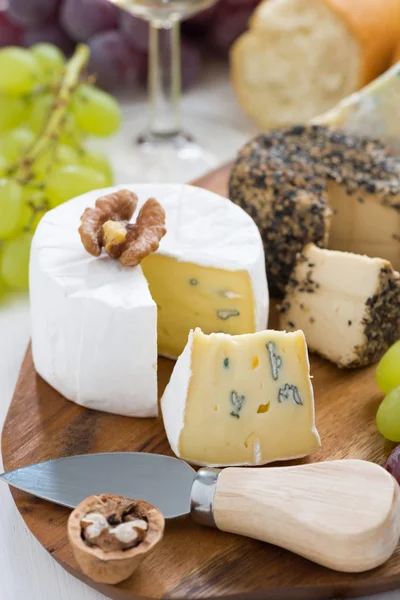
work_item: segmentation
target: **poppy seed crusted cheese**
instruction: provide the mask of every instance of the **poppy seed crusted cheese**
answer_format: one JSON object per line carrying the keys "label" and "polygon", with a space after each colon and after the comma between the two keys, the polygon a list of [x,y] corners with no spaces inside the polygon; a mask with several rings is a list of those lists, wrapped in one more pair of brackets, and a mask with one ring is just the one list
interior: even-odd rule
{"label": "poppy seed crusted cheese", "polygon": [[342,367],[351,368],[369,365],[379,360],[384,353],[400,336],[400,276],[386,260],[349,253],[317,248],[314,244],[308,244],[298,256],[295,268],[289,280],[281,307],[280,327],[288,331],[300,329],[305,333],[309,348]]}
{"label": "poppy seed crusted cheese", "polygon": [[279,129],[257,136],[242,148],[231,172],[229,190],[231,200],[246,210],[255,220],[263,237],[268,278],[272,291],[282,294],[296,260],[296,255],[307,243],[312,242],[319,246],[382,257],[392,262],[395,268],[400,268],[400,160],[390,154],[382,143],[374,139],[355,135],[323,126],[310,125]]}

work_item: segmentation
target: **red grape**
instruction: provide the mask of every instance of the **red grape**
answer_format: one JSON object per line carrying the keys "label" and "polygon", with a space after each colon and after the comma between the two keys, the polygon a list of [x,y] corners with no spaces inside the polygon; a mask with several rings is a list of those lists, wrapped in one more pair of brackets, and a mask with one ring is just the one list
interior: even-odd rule
{"label": "red grape", "polygon": [[397,481],[400,485],[400,445],[394,449],[390,455],[386,464],[386,468],[393,476]]}
{"label": "red grape", "polygon": [[19,45],[21,38],[21,29],[10,22],[10,21],[5,10],[0,10],[0,47],[11,45]]}
{"label": "red grape", "polygon": [[148,22],[133,15],[125,10],[121,10],[119,18],[119,27],[129,43],[131,43],[137,48],[142,51],[147,52],[149,43],[149,27]]}
{"label": "red grape", "polygon": [[191,17],[185,22],[188,26],[190,24],[197,25],[201,25],[201,26],[209,24],[216,13],[217,9],[217,3],[216,3],[203,10]]}
{"label": "red grape", "polygon": [[47,23],[39,26],[26,29],[22,34],[21,42],[24,47],[29,47],[37,43],[44,42],[53,44],[60,48],[66,55],[72,54],[75,44],[58,24],[54,23]]}
{"label": "red grape", "polygon": [[135,87],[141,78],[145,65],[145,60],[144,55],[130,45],[122,33],[116,30],[97,34],[90,39],[88,43],[91,53],[89,65],[89,71],[97,76],[97,82],[100,86],[110,90],[114,90]]}
{"label": "red grape", "polygon": [[33,26],[41,23],[45,21],[56,14],[61,0],[9,0],[8,11],[10,19],[14,24],[25,27],[26,26]]}
{"label": "red grape", "polygon": [[259,0],[256,1],[252,0],[222,0],[225,8],[229,10],[233,7],[247,7],[251,6],[254,8],[259,2]]}
{"label": "red grape", "polygon": [[230,5],[225,0],[218,5],[216,14],[210,26],[208,34],[208,39],[213,48],[221,53],[226,54],[235,40],[248,28],[248,20],[254,9],[258,5],[258,0],[249,0],[242,4],[237,1],[237,6],[231,1]]}
{"label": "red grape", "polygon": [[62,26],[74,41],[87,41],[92,35],[117,28],[118,12],[114,5],[107,0],[64,0],[60,13],[60,22]]}

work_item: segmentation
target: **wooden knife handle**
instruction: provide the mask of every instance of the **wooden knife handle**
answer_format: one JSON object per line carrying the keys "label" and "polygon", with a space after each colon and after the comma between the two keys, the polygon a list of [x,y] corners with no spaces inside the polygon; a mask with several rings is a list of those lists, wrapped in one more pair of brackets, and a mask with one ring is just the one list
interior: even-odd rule
{"label": "wooden knife handle", "polygon": [[349,572],[359,572],[374,568],[383,563],[391,556],[397,545],[400,533],[400,494],[398,484],[387,471],[375,464],[359,460],[341,460],[289,467],[255,468],[228,468],[219,472],[213,503],[213,513],[215,524],[221,530],[250,537],[280,546],[332,569]]}

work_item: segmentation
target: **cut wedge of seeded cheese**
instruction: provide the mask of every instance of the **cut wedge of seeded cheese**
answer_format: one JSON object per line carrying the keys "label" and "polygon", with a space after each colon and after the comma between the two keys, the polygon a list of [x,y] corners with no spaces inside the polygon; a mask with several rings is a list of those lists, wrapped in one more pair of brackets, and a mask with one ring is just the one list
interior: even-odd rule
{"label": "cut wedge of seeded cheese", "polygon": [[101,196],[121,188],[92,191],[56,208],[44,216],[34,236],[31,253],[30,286],[33,359],[37,372],[51,385],[67,398],[90,408],[131,416],[145,417],[157,415],[157,353],[176,358],[184,349],[190,329],[200,325],[207,331],[224,331],[230,333],[254,332],[265,328],[268,314],[268,295],[263,247],[259,232],[252,218],[228,200],[203,189],[185,185],[168,185],[136,184],[122,187],[133,190],[139,197],[138,211],[149,196],[157,198],[166,211],[166,236],[162,239],[157,253],[148,257],[137,267],[124,267],[104,253],[96,258],[85,252],[78,231],[81,214]]}
{"label": "cut wedge of seeded cheese", "polygon": [[286,124],[303,123],[334,106],[339,100],[357,90],[383,72],[390,64],[391,56],[400,37],[400,0],[268,0],[257,7],[250,21],[249,30],[236,41],[231,50],[231,79],[239,102],[250,117],[263,129]]}
{"label": "cut wedge of seeded cheese", "polygon": [[178,360],[161,401],[162,412],[166,431],[171,447],[177,456],[193,464],[216,466],[239,465],[256,465],[308,455],[321,445],[314,421],[314,404],[306,342],[302,332],[287,333],[280,331],[264,331],[253,334],[234,336],[223,334],[205,335],[199,328],[190,333],[186,348]]}
{"label": "cut wedge of seeded cheese", "polygon": [[315,351],[341,367],[351,368],[365,366],[377,361],[383,354],[400,336],[400,276],[386,260],[348,253],[321,249],[310,243],[298,257],[297,263],[290,279],[281,307],[280,327],[290,330],[303,329],[310,351]]}
{"label": "cut wedge of seeded cheese", "polygon": [[296,261],[296,256],[308,242],[338,250],[383,257],[391,262],[396,270],[400,270],[400,159],[392,154],[386,146],[373,138],[354,134],[336,128],[319,125],[300,125],[274,130],[257,136],[246,144],[239,152],[231,172],[229,184],[229,197],[253,217],[260,230],[264,243],[268,281],[271,292],[282,295]]}

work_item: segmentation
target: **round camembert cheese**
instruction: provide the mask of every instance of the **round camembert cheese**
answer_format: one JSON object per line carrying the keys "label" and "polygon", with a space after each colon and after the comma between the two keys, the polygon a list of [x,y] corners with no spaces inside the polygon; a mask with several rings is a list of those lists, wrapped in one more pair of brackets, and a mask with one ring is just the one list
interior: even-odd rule
{"label": "round camembert cheese", "polygon": [[157,354],[175,358],[184,350],[190,329],[199,326],[206,332],[223,332],[233,334],[250,333],[266,328],[268,311],[268,294],[262,241],[254,221],[240,208],[228,200],[204,189],[178,184],[137,184],[119,187],[133,190],[140,199],[133,221],[147,198],[155,197],[165,209],[167,233],[156,253],[145,258],[139,267],[125,267],[104,253],[99,257],[93,257],[84,250],[78,231],[81,216],[86,207],[93,207],[98,198],[119,188],[93,191],[61,205],[44,216],[34,236],[31,253],[30,284],[33,359],[37,372],[52,386],[67,398],[79,404],[95,409],[131,416],[147,417],[157,415]]}

